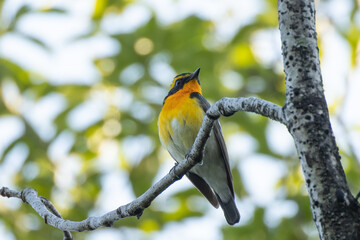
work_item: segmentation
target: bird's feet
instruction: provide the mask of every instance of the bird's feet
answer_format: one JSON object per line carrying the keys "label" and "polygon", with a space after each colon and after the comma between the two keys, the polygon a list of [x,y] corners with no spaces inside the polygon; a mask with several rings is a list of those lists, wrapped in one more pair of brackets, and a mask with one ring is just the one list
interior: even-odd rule
{"label": "bird's feet", "polygon": [[181,179],[182,177],[183,176],[179,176],[176,172],[176,170],[175,172],[177,166],[178,166],[179,163],[177,162],[175,162],[175,166],[172,168],[171,169],[169,172],[175,179],[176,181]]}

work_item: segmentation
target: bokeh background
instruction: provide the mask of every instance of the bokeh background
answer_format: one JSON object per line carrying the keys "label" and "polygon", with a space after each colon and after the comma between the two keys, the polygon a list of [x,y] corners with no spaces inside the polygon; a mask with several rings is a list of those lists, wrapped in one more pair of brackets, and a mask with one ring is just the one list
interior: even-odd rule
{"label": "bokeh background", "polygon": [[[66,219],[79,221],[91,216],[99,216],[133,200],[169,171],[174,163],[170,156],[160,145],[157,132],[157,117],[173,77],[181,72],[191,72],[201,66],[200,79],[205,97],[212,103],[223,97],[256,96],[280,105],[284,104],[285,88],[277,14],[277,0],[240,1],[236,0],[123,0],[1,0],[0,8],[0,185],[20,190],[30,186],[51,200]],[[119,221],[110,229],[103,228],[92,232],[74,233],[75,239],[210,239],[318,239],[318,234],[312,220],[308,196],[292,139],[284,126],[257,115],[248,113],[238,113],[230,117],[220,119],[228,148],[233,173],[237,204],[242,216],[240,224],[232,227],[228,226],[220,209],[214,209],[185,178],[175,183],[153,202],[140,219],[130,218]],[[316,2],[318,38],[325,92],[331,115],[331,120],[351,191],[355,194],[360,190],[360,115],[359,104],[360,76],[359,55],[360,19],[359,0],[325,0]],[[16,199],[0,198],[0,239],[62,239],[62,232],[47,225],[29,206]]]}

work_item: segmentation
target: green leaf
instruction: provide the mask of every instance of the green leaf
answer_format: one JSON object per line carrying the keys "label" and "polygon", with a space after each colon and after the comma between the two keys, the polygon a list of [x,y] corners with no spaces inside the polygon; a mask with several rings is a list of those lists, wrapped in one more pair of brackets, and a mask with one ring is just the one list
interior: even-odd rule
{"label": "green leaf", "polygon": [[13,31],[15,29],[16,25],[21,17],[22,17],[27,14],[31,12],[32,10],[29,6],[25,5],[23,5],[16,13],[14,17],[10,23],[8,29],[8,31]]}

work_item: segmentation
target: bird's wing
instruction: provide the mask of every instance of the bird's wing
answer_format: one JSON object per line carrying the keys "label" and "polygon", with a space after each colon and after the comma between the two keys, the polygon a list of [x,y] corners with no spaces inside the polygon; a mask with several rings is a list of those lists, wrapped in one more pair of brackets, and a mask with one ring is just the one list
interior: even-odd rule
{"label": "bird's wing", "polygon": [[[224,139],[222,133],[221,127],[219,122],[217,119],[214,124],[213,131],[216,139],[219,145],[222,157],[223,163],[224,163],[227,175],[227,179],[229,187],[231,190],[232,195],[234,196],[234,192],[232,180],[232,176],[229,164],[229,159],[227,150]],[[190,94],[191,99],[192,98],[196,98],[204,111],[205,113],[211,106],[208,102],[201,94],[197,92],[194,92]]]}
{"label": "bird's wing", "polygon": [[217,208],[219,207],[219,203],[215,194],[208,184],[199,176],[197,174],[189,172],[188,171],[186,175],[188,178],[193,184],[206,198],[215,208]]}

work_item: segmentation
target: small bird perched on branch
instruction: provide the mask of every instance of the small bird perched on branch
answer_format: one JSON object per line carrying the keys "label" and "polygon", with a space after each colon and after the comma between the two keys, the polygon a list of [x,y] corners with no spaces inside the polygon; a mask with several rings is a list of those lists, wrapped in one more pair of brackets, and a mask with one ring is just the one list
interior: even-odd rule
{"label": "small bird perched on branch", "polygon": [[[210,105],[202,95],[199,78],[200,67],[194,73],[183,73],[176,76],[173,81],[169,93],[164,99],[163,106],[158,121],[159,134],[162,145],[166,148],[172,157],[178,162],[183,161],[193,144],[200,128],[205,114],[210,107]],[[216,209],[220,205],[223,210],[227,222],[232,225],[240,221],[240,215],[235,204],[231,171],[229,165],[228,155],[220,124],[216,121],[205,146],[204,156],[202,164],[197,164],[186,174],[189,179],[195,186],[208,200]]]}

